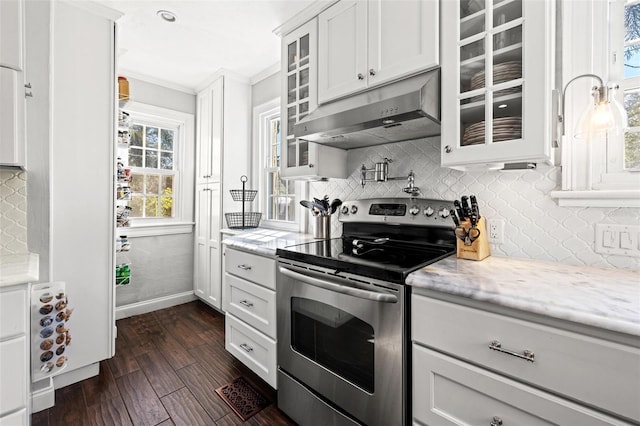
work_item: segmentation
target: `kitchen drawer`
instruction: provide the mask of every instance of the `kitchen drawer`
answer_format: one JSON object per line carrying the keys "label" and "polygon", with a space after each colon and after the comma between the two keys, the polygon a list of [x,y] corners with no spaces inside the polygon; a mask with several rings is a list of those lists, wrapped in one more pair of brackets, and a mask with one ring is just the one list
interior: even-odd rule
{"label": "kitchen drawer", "polygon": [[265,288],[229,274],[225,272],[226,298],[226,302],[225,311],[231,313],[239,319],[243,321],[272,338],[276,339],[276,295],[275,291]]}
{"label": "kitchen drawer", "polygon": [[[571,402],[525,385],[415,344],[413,344],[413,412],[414,424],[443,425],[488,425],[492,424],[537,426],[538,425],[621,425],[625,423]],[[502,422],[494,421],[494,417],[499,418]]]}
{"label": "kitchen drawer", "polygon": [[22,425],[26,426],[30,424],[27,418],[27,409],[23,409],[8,415],[0,417],[0,426],[18,426]]}
{"label": "kitchen drawer", "polygon": [[0,385],[2,389],[2,396],[0,399],[0,416],[27,406],[27,392],[28,376],[27,363],[29,359],[26,336],[23,336],[18,338],[6,341],[0,343]]}
{"label": "kitchen drawer", "polygon": [[225,348],[238,359],[274,388],[276,388],[276,372],[277,368],[276,355],[276,342],[238,319],[231,314],[227,313],[225,320]]}
{"label": "kitchen drawer", "polygon": [[227,247],[225,251],[225,270],[229,273],[244,278],[253,282],[275,290],[276,263],[275,259],[249,253],[232,249]]}
{"label": "kitchen drawer", "polygon": [[27,332],[27,311],[28,307],[27,292],[26,288],[15,288],[0,292],[0,341],[14,336],[18,336]]}
{"label": "kitchen drawer", "polygon": [[[534,323],[417,295],[412,295],[412,340],[520,380],[567,396],[628,418],[640,419],[640,349],[590,337]],[[488,349],[491,341],[499,341],[504,349],[521,354],[526,350],[534,352],[533,362],[500,351]],[[615,389],[615,392],[603,392],[603,389]]]}

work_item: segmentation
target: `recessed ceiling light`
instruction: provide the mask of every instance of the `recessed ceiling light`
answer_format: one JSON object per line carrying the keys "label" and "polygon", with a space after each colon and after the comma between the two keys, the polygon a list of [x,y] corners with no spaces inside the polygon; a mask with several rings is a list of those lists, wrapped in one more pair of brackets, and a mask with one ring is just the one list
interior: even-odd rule
{"label": "recessed ceiling light", "polygon": [[167,22],[175,22],[176,20],[176,16],[173,12],[166,10],[158,10],[156,13],[160,18]]}

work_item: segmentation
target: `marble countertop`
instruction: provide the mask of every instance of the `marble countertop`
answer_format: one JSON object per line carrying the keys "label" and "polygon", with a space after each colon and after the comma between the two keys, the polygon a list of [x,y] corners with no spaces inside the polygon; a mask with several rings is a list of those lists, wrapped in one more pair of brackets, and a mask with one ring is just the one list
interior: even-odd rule
{"label": "marble countertop", "polygon": [[408,275],[407,283],[415,288],[423,288],[525,311],[614,331],[640,336],[640,271],[631,271],[566,265],[558,263],[523,259],[491,256],[479,262],[461,259],[451,256]]}
{"label": "marble countertop", "polygon": [[39,258],[37,254],[29,253],[20,254],[4,255],[0,256],[0,287],[37,281],[39,278]]}
{"label": "marble countertop", "polygon": [[227,246],[241,249],[268,256],[276,256],[276,249],[292,245],[300,244],[314,240],[313,235],[287,231],[277,230],[262,228],[254,228],[256,229],[247,230],[232,236],[226,238],[221,242]]}

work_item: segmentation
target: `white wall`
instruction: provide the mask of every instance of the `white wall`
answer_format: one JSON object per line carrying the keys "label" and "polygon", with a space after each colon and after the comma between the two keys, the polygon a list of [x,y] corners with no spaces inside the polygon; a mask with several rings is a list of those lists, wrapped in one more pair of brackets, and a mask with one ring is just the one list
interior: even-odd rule
{"label": "white wall", "polygon": [[[116,307],[147,301],[157,298],[179,294],[193,289],[193,260],[194,238],[193,233],[144,237],[128,237],[131,244],[130,252],[117,253],[116,263],[129,263],[131,268],[131,284],[116,288]],[[134,78],[127,77],[129,82],[131,99],[137,102],[196,115],[196,97],[197,96]],[[118,235],[127,235],[126,229],[118,229]],[[193,179],[193,175],[184,178]],[[194,162],[195,158],[186,160]],[[188,142],[194,144],[194,139]]]}
{"label": "white wall", "polygon": [[252,107],[256,107],[281,96],[280,89],[281,91],[280,71],[279,71],[255,83],[252,87]]}
{"label": "white wall", "polygon": [[128,77],[124,74],[129,82],[131,99],[136,102],[152,105],[196,115],[196,95],[176,90],[135,78]]}
{"label": "white wall", "polygon": [[[540,168],[534,171],[506,172],[491,171],[487,172],[465,173],[440,167],[440,137],[351,150],[348,155],[348,166],[351,174],[348,179],[311,183],[309,196],[320,198],[326,194],[332,199],[339,198],[343,201],[362,198],[379,197],[407,197],[401,189],[407,185],[406,181],[391,181],[383,183],[369,182],[361,189],[359,168],[363,163],[369,168],[386,157],[394,160],[390,165],[390,176],[406,176],[410,169],[416,173],[416,183],[425,198],[455,199],[465,195],[475,194],[478,198],[481,214],[489,220],[504,219],[504,244],[492,246],[492,254],[553,261],[570,264],[627,269],[640,269],[640,258],[595,253],[595,223],[624,224],[630,225],[640,223],[640,208],[575,208],[559,207],[549,195],[550,191],[560,188],[561,182],[560,169],[554,167]],[[333,222],[332,235],[341,235],[341,227],[336,217]],[[301,214],[308,214],[305,210],[301,207]]]}

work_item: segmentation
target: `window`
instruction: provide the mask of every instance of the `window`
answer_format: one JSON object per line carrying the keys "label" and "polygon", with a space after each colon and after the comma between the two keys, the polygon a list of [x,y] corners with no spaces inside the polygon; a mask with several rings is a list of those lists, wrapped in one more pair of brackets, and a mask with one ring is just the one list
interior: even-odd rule
{"label": "window", "polygon": [[134,218],[174,218],[174,207],[175,183],[177,176],[174,159],[175,155],[175,149],[174,140],[179,140],[179,127],[168,123],[157,122],[157,124],[140,120],[134,122],[129,128],[130,142],[128,150],[128,164],[131,169],[131,200],[129,205],[132,209],[129,217]]}
{"label": "window", "polygon": [[[617,95],[619,102],[621,99],[627,113],[629,129],[623,135],[613,136],[614,140],[610,141],[609,156],[618,160],[611,165],[612,171],[616,172],[625,171],[640,171],[640,0],[615,0],[610,3],[611,22],[610,27],[610,79],[619,82],[620,90]],[[622,155],[615,155],[615,150],[621,150]]]}
{"label": "window", "polygon": [[255,152],[257,157],[258,173],[260,177],[260,209],[263,214],[262,225],[270,227],[298,230],[299,226],[299,203],[302,184],[296,181],[284,180],[280,179],[281,143],[281,126],[279,101],[275,100],[255,108],[254,113],[254,132],[257,148]]}
{"label": "window", "polygon": [[130,121],[126,145],[118,145],[118,156],[123,163],[130,177],[124,201],[129,208],[129,216],[131,227],[127,231],[127,236],[140,236],[182,233],[192,232],[193,215],[194,171],[194,119],[193,115],[159,107],[132,102],[126,108]]}
{"label": "window", "polygon": [[[586,0],[578,2],[566,1],[561,3],[561,29],[562,77],[557,85],[562,86],[574,77],[584,74],[600,75],[606,84],[617,83],[621,86],[615,96],[620,104],[624,104],[628,112],[630,128],[624,134],[606,133],[595,133],[581,140],[574,139],[569,130],[562,140],[562,191],[552,191],[551,195],[563,206],[612,207],[640,207],[640,153],[640,67],[640,32],[638,0]],[[595,80],[583,79],[574,83],[564,99],[566,129],[573,129],[579,121],[580,114],[592,101],[589,89],[595,84]]]}

